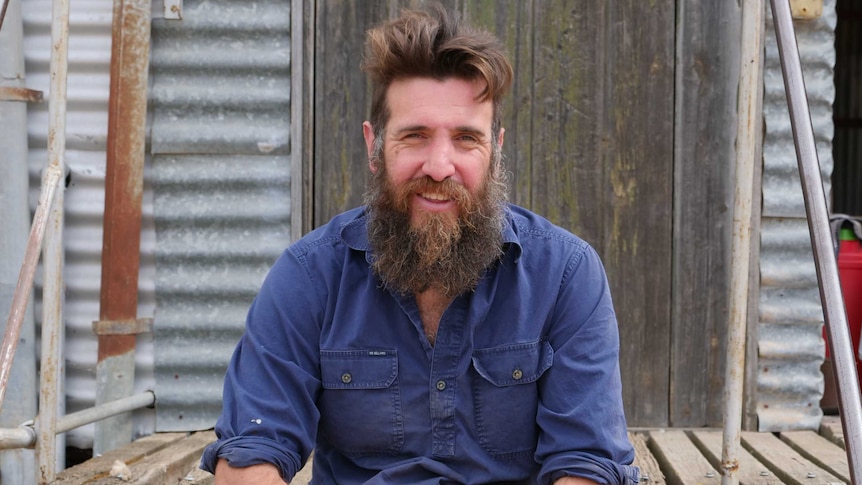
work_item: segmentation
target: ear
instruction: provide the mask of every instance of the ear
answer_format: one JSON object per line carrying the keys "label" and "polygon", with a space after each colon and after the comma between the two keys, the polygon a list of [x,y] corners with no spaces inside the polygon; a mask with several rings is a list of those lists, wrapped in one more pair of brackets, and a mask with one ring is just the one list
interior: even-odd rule
{"label": "ear", "polygon": [[501,149],[502,149],[504,140],[505,128],[501,127],[499,133],[498,140],[498,144]]}
{"label": "ear", "polygon": [[369,121],[365,121],[362,126],[363,128],[363,135],[366,143],[367,153],[369,168],[372,173],[376,173],[378,168],[372,159],[374,147],[375,136],[373,127]]}

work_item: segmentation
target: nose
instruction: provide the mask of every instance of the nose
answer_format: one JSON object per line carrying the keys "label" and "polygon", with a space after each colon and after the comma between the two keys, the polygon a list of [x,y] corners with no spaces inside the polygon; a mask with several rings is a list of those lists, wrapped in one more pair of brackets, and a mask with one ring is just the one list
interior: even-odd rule
{"label": "nose", "polygon": [[422,166],[422,172],[434,180],[438,182],[442,181],[455,174],[455,168],[452,157],[453,155],[453,148],[451,140],[445,139],[435,139],[429,146],[427,156]]}

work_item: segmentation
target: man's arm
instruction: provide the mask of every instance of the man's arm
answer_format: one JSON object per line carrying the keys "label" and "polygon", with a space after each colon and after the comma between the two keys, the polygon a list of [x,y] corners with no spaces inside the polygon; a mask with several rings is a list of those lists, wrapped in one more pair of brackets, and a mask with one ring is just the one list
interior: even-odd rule
{"label": "man's arm", "polygon": [[554,485],[598,485],[597,482],[584,478],[578,477],[563,477],[554,482]]}
{"label": "man's arm", "polygon": [[[241,468],[230,467],[226,460],[220,459],[216,465],[215,474],[215,485],[243,485],[247,484],[268,485],[285,485],[286,482],[282,479],[276,467],[271,464],[259,464]],[[557,484],[562,483],[558,480]]]}
{"label": "man's arm", "polygon": [[553,481],[554,485],[597,483],[624,485],[633,484],[638,473],[630,467],[635,452],[628,440],[622,400],[619,366],[619,339],[616,319],[603,266],[594,250],[586,245],[583,253],[575,253],[567,266],[567,274],[560,287],[547,340],[554,349],[554,363],[542,377],[541,388],[542,396],[537,417],[541,432],[536,453],[543,465],[539,481],[546,484],[551,477],[558,477],[562,473],[587,477],[588,481],[572,481],[574,477]]}

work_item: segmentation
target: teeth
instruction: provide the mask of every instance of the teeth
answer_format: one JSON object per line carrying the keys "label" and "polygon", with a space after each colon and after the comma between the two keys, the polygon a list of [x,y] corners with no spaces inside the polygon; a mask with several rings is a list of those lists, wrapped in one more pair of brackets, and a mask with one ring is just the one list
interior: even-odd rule
{"label": "teeth", "polygon": [[424,194],[420,194],[423,198],[430,199],[428,200],[444,201],[448,200],[448,197],[442,194],[432,193],[422,193]]}

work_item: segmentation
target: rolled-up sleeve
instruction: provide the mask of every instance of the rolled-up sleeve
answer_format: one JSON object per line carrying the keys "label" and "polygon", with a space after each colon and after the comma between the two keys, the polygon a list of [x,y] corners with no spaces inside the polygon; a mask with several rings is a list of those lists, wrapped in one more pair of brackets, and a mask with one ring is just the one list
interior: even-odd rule
{"label": "rolled-up sleeve", "polygon": [[604,269],[598,256],[591,247],[585,245],[568,260],[549,328],[549,341],[554,350],[554,362],[540,383],[540,404],[537,417],[540,433],[536,456],[541,466],[539,484],[550,484],[563,476],[579,476],[605,484],[637,484],[639,472],[636,467],[630,466],[634,458],[634,451],[628,439],[622,402],[619,363],[619,333]]}
{"label": "rolled-up sleeve", "polygon": [[320,389],[319,362],[320,302],[309,274],[302,259],[288,249],[271,269],[247,316],[246,329],[232,356],[225,378],[222,413],[216,424],[217,441],[205,449],[200,468],[213,472],[219,459],[223,458],[233,467],[244,467],[268,462],[279,468],[282,478],[289,481],[297,473],[313,449],[319,416],[315,402]]}

